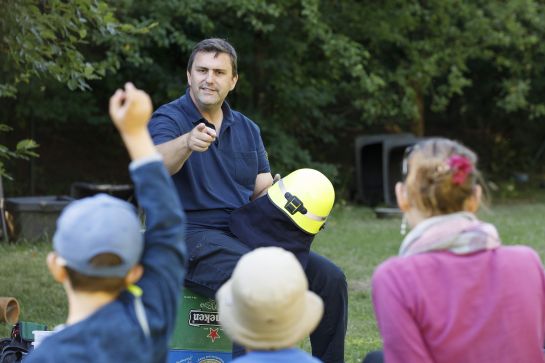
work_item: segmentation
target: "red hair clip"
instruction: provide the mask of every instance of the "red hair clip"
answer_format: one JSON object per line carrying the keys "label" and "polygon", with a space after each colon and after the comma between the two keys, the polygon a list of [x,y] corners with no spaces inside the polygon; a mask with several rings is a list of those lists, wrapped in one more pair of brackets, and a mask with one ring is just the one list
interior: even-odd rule
{"label": "red hair clip", "polygon": [[453,184],[457,185],[461,185],[466,181],[467,177],[473,170],[473,166],[470,160],[466,157],[462,155],[452,155],[448,160],[448,164],[453,172],[452,180]]}

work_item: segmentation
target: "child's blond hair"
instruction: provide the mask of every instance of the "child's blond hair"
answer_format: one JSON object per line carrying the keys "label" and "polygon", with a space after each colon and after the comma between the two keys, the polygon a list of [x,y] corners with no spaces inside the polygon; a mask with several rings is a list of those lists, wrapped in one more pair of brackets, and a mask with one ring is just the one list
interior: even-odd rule
{"label": "child's blond hair", "polygon": [[481,184],[482,178],[476,166],[477,162],[477,155],[467,147],[455,141],[443,138],[431,138],[415,145],[407,156],[405,162],[407,175],[405,182],[409,199],[414,206],[429,217],[463,211],[466,201],[474,194],[476,185]]}

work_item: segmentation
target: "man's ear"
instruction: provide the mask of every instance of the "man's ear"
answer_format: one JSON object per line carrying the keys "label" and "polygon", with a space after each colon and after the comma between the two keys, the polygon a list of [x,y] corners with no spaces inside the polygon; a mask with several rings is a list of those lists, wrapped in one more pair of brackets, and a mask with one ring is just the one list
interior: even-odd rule
{"label": "man's ear", "polygon": [[131,268],[125,277],[125,281],[126,285],[127,286],[131,285],[135,283],[140,279],[143,274],[144,269],[142,265],[141,264],[137,264]]}
{"label": "man's ear", "polygon": [[187,80],[188,86],[191,86],[191,81],[190,72],[188,71],[186,71]]}
{"label": "man's ear", "polygon": [[238,75],[234,76],[233,75],[232,84],[230,88],[230,91],[232,91],[235,87],[238,80]]}
{"label": "man's ear", "polygon": [[472,194],[464,203],[464,210],[473,213],[477,212],[481,204],[482,198],[482,188],[480,185],[476,185]]}
{"label": "man's ear", "polygon": [[47,256],[47,260],[46,258],[48,268],[54,280],[62,284],[66,281],[67,277],[67,272],[65,267],[59,261],[59,256],[54,252],[50,252]]}
{"label": "man's ear", "polygon": [[402,212],[406,212],[410,209],[410,205],[407,194],[405,184],[401,182],[397,182],[395,186],[395,190],[396,198],[398,206]]}

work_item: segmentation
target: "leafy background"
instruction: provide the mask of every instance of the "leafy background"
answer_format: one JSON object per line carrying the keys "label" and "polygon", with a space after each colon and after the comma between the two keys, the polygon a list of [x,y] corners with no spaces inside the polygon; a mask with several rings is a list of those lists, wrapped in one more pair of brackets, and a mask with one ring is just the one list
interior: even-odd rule
{"label": "leafy background", "polygon": [[247,0],[174,0],[142,1],[43,0],[0,2],[0,109],[0,172],[15,179],[4,183],[7,195],[40,194],[67,194],[71,183],[78,181],[118,183],[127,181],[127,158],[107,117],[107,98],[128,79],[150,92],[156,107],[184,93],[186,61],[193,45],[203,38],[215,36],[229,39],[239,52],[240,81],[228,100],[232,106],[250,116],[260,125],[273,169],[283,174],[300,167],[316,167],[334,180],[340,196],[349,197],[354,189],[354,138],[359,135],[408,132],[426,136],[440,135],[461,140],[479,153],[482,167],[492,178],[509,179],[514,171],[543,175],[542,148],[545,137],[544,119],[545,49],[545,4],[539,1],[511,0],[505,2],[441,0],[414,1],[386,0],[381,2],[300,0],[261,1]]}

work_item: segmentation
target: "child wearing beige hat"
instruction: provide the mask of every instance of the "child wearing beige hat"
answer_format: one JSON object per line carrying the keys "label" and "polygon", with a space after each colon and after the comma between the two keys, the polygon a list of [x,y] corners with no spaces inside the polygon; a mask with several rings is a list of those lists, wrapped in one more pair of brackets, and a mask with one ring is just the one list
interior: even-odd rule
{"label": "child wearing beige hat", "polygon": [[254,363],[281,362],[315,363],[320,361],[302,350],[295,347],[297,343],[310,334],[320,322],[323,312],[323,302],[319,296],[308,290],[308,282],[301,265],[293,254],[279,247],[264,247],[256,249],[242,257],[235,268],[231,278],[219,289],[217,295],[220,322],[232,340],[246,348],[249,353],[234,360],[233,363]]}

